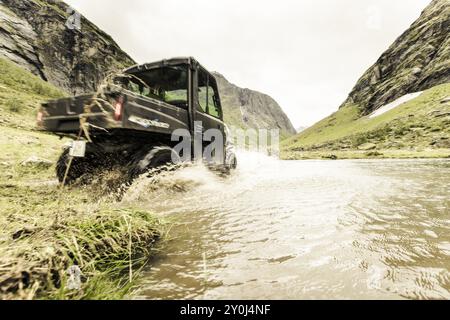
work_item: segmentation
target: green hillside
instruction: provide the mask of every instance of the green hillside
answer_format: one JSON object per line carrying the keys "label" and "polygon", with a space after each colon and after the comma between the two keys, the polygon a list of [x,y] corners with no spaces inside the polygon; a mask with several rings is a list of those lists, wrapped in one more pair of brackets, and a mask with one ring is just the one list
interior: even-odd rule
{"label": "green hillside", "polygon": [[66,94],[52,85],[46,82],[10,61],[0,57],[0,113],[0,124],[15,127],[30,128],[30,126],[34,126],[34,122],[39,104],[44,101],[49,99],[62,97]]}
{"label": "green hillside", "polygon": [[334,157],[341,158],[384,157],[443,157],[450,156],[450,102],[443,103],[444,99],[450,96],[450,83],[439,85],[427,90],[418,97],[374,118],[361,115],[361,108],[355,104],[347,104],[334,113],[298,135],[287,140],[282,143],[283,157],[291,159],[300,158]]}

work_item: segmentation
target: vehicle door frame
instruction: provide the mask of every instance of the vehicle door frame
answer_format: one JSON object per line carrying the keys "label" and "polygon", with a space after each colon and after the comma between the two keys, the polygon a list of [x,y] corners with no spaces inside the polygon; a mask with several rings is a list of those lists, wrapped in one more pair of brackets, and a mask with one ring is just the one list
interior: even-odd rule
{"label": "vehicle door frame", "polygon": [[[195,122],[200,118],[205,118],[209,119],[210,123],[215,123],[215,126],[211,128],[219,129],[222,133],[224,141],[223,142],[225,147],[226,132],[225,131],[225,124],[223,120],[223,111],[217,81],[213,75],[205,68],[195,61],[191,61],[189,68],[189,102],[191,137],[193,137],[201,132],[202,136],[206,130],[210,128],[205,128],[202,124],[202,127],[195,127]],[[199,72],[203,72],[207,75],[209,79],[214,79],[214,85],[210,85],[208,79],[207,85],[208,90],[209,90],[208,86],[215,87],[215,103],[218,107],[219,111],[219,117],[213,116],[207,113],[207,109],[204,113],[199,106],[199,96],[198,92],[199,88]],[[194,143],[194,139],[192,139],[192,157],[195,158],[194,151],[195,153]],[[197,117],[199,113],[202,117]],[[225,149],[224,151],[224,159],[225,157]],[[203,153],[203,146],[201,152]]]}

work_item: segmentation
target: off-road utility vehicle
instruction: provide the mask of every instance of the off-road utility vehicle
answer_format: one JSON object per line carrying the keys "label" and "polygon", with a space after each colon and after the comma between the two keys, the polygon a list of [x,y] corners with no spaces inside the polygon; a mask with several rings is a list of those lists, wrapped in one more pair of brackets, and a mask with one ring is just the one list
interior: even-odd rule
{"label": "off-road utility vehicle", "polygon": [[[197,134],[202,135],[207,129],[218,129],[223,135],[223,146],[224,150],[220,165],[227,171],[236,168],[236,159],[226,126],[223,120],[223,114],[216,79],[192,57],[172,59],[130,67],[119,74],[114,75],[100,86],[97,93],[83,95],[51,101],[43,104],[38,114],[38,124],[41,129],[63,136],[72,136],[77,142],[64,150],[57,164],[57,176],[60,182],[70,183],[87,173],[91,173],[98,169],[105,169],[119,165],[127,168],[131,176],[135,176],[149,169],[169,163],[179,155],[172,149],[180,141],[172,141],[172,133],[177,129],[184,129],[193,137]],[[194,148],[191,148],[189,158],[194,159]],[[205,148],[208,143],[204,142],[201,148]]]}

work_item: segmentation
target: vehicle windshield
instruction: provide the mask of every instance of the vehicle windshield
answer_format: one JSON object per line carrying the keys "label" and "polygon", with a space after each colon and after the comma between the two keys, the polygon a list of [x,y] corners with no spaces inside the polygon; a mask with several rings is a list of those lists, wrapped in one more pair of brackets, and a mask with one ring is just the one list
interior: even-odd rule
{"label": "vehicle windshield", "polygon": [[142,96],[156,99],[180,107],[187,108],[188,104],[188,85],[187,66],[167,66],[134,73],[124,77],[119,77],[115,79],[116,83],[121,85],[126,89]]}

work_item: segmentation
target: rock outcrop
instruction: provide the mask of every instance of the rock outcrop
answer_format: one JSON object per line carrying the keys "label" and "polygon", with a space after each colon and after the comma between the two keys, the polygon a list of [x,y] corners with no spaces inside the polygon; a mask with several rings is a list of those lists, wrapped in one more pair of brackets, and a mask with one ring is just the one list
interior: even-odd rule
{"label": "rock outcrop", "polygon": [[434,0],[424,10],[418,20],[413,23],[410,28],[399,37],[378,60],[359,80],[342,106],[352,103],[358,104],[363,115],[369,114],[380,107],[408,93],[425,90],[439,84],[450,82],[450,0]]}
{"label": "rock outcrop", "polygon": [[17,16],[11,11],[0,3],[0,56],[5,57],[22,66],[33,73],[45,79],[45,74],[42,72],[43,66],[33,45],[38,42],[38,36],[29,23],[24,19]]}
{"label": "rock outcrop", "polygon": [[101,79],[110,72],[121,69],[135,63],[114,41],[110,36],[100,30],[93,24],[82,16],[77,14],[64,2],[55,0],[0,0],[0,55],[5,57],[17,63],[44,79],[72,94],[77,94],[94,90]]}
{"label": "rock outcrop", "polygon": [[214,75],[218,83],[221,99],[225,112],[225,118],[226,122],[232,125],[243,128],[266,129],[280,129],[281,134],[285,136],[293,135],[297,132],[289,119],[275,100],[266,94],[255,91],[245,88],[241,88],[229,82],[224,76],[219,73],[215,72]]}

